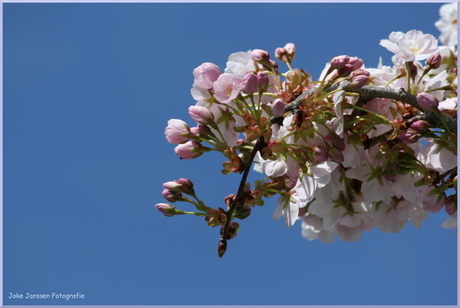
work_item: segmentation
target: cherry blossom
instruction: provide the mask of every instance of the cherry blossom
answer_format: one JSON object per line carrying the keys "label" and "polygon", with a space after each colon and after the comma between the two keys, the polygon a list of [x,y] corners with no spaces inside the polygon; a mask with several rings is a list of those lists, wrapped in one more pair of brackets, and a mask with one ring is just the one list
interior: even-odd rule
{"label": "cherry blossom", "polygon": [[215,98],[221,103],[226,104],[231,102],[235,98],[236,98],[239,93],[242,89],[242,79],[234,74],[226,73],[222,73],[218,78],[213,84],[213,88],[215,92]]}
{"label": "cherry blossom", "polygon": [[406,33],[400,32],[392,32],[390,35],[388,40],[381,40],[380,44],[392,52],[399,58],[407,62],[417,60],[424,60],[438,51],[437,41],[431,34],[424,34],[420,31],[415,30],[411,30]]}

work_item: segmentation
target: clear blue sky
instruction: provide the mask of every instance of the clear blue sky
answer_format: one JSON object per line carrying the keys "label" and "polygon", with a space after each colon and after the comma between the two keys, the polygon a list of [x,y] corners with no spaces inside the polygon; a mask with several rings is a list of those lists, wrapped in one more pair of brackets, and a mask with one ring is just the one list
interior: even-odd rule
{"label": "clear blue sky", "polygon": [[[153,205],[164,201],[161,194],[163,182],[185,177],[195,182],[198,195],[210,206],[222,206],[224,196],[236,192],[239,174],[225,176],[220,173],[223,156],[209,152],[197,160],[180,160],[164,137],[164,129],[169,118],[183,119],[193,125],[186,109],[195,103],[190,94],[194,68],[205,62],[212,62],[224,69],[229,54],[259,48],[271,52],[291,41],[297,45],[297,56],[293,66],[304,69],[317,79],[325,63],[335,56],[345,54],[362,58],[367,67],[376,67],[381,55],[385,65],[391,65],[391,54],[378,43],[393,31],[420,30],[438,37],[440,32],[434,27],[441,4],[49,4],[7,4],[3,5],[4,88],[3,107],[4,148],[3,253],[4,305],[65,304],[79,305],[216,304],[275,305],[452,305],[457,303],[457,239],[454,231],[441,228],[440,224],[448,217],[444,211],[430,216],[418,231],[410,224],[398,234],[383,234],[377,229],[364,233],[360,242],[324,244],[318,241],[309,242],[301,236],[299,223],[288,229],[283,220],[271,221],[277,199],[269,199],[264,207],[254,209],[251,216],[242,222],[238,236],[229,242],[228,252],[221,260],[217,256],[219,229],[208,227],[202,218],[187,216],[165,218]],[[9,293],[84,293],[84,300],[8,300]]]}

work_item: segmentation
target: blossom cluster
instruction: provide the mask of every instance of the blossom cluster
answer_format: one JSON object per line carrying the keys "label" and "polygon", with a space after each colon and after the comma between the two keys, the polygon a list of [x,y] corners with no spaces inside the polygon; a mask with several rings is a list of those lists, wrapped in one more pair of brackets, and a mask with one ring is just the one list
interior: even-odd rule
{"label": "blossom cluster", "polygon": [[[196,196],[190,181],[185,179],[165,183],[163,195],[169,202],[184,201],[194,204],[198,212],[183,212],[166,203],[157,204],[157,208],[167,216],[189,213],[204,217],[209,226],[221,226],[221,240],[218,247],[219,257],[226,251],[226,241],[235,236],[240,225],[232,220],[249,217],[252,207],[265,204],[263,199],[278,195],[277,207],[273,215],[274,220],[283,217],[288,228],[301,221],[303,237],[309,240],[318,239],[325,243],[333,242],[336,234],[342,241],[358,241],[364,232],[377,227],[383,232],[399,232],[410,221],[417,229],[430,214],[444,209],[451,217],[442,224],[446,228],[457,228],[457,135],[456,126],[457,106],[457,68],[456,23],[457,7],[455,3],[441,6],[441,19],[435,24],[441,32],[440,40],[445,46],[438,46],[438,39],[414,29],[406,33],[393,32],[379,43],[393,53],[393,66],[385,66],[380,62],[377,68],[366,67],[362,59],[345,55],[335,57],[327,63],[318,81],[313,81],[309,73],[293,66],[297,48],[291,43],[276,49],[273,55],[289,69],[283,73],[267,51],[258,49],[230,54],[224,71],[212,63],[204,63],[193,70],[194,82],[190,93],[197,103],[189,108],[189,115],[197,123],[193,128],[180,119],[169,119],[165,133],[167,141],[176,145],[175,152],[181,159],[194,159],[209,151],[221,152],[225,158],[222,174],[243,173],[242,182],[237,192],[224,198],[225,209],[208,207]],[[255,170],[266,176],[251,186],[245,179],[253,162]],[[190,194],[196,201],[182,195]]]}

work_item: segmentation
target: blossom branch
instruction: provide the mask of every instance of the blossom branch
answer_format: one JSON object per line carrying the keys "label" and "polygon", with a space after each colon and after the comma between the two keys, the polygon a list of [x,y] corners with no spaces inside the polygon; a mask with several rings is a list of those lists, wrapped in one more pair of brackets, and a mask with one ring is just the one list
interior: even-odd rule
{"label": "blossom branch", "polygon": [[252,150],[249,158],[245,165],[242,177],[235,197],[232,201],[226,213],[226,219],[218,247],[219,257],[222,257],[226,250],[227,240],[229,236],[229,226],[232,219],[233,214],[238,204],[244,203],[244,190],[247,178],[252,165],[254,159],[257,152],[261,150],[265,143],[264,137],[262,135],[257,141]]}

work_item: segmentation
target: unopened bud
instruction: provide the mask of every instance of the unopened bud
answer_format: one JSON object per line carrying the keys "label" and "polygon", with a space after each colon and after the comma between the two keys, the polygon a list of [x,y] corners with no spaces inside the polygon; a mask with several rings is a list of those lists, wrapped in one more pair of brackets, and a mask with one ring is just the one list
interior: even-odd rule
{"label": "unopened bud", "polygon": [[417,94],[417,101],[421,108],[422,108],[428,111],[433,111],[437,109],[439,104],[437,99],[433,96],[425,92],[420,92],[422,93]]}
{"label": "unopened bud", "polygon": [[339,69],[345,66],[348,62],[350,58],[350,57],[346,55],[342,55],[340,56],[334,57],[330,62],[331,67],[335,69]]}
{"label": "unopened bud", "polygon": [[417,120],[419,121],[416,121],[410,125],[410,128],[414,130],[414,131],[418,133],[422,133],[426,131],[428,129],[429,125],[430,124],[426,121],[422,120]]}
{"label": "unopened bud", "polygon": [[337,73],[339,77],[348,77],[351,73],[353,70],[353,65],[349,64],[345,64],[345,65],[337,70]]}
{"label": "unopened bud", "polygon": [[285,111],[285,107],[286,105],[284,101],[278,98],[272,104],[272,108],[274,116],[278,117],[283,115]]}
{"label": "unopened bud", "polygon": [[226,240],[221,240],[218,245],[218,256],[221,258],[225,253],[227,248],[227,244]]}
{"label": "unopened bud", "polygon": [[175,215],[175,207],[169,204],[163,203],[159,203],[155,205],[156,208],[166,216],[169,217],[171,217]]}
{"label": "unopened bud", "polygon": [[360,69],[363,65],[364,64],[363,60],[360,59],[356,57],[350,57],[348,63],[349,64],[353,65],[354,70]]}
{"label": "unopened bud", "polygon": [[258,80],[257,76],[253,73],[248,73],[242,80],[243,88],[243,92],[247,94],[252,94],[258,91]]}
{"label": "unopened bud", "polygon": [[265,92],[268,89],[269,85],[269,79],[268,75],[264,72],[258,72],[257,76],[259,91]]}
{"label": "unopened bud", "polygon": [[319,146],[314,146],[312,147],[313,155],[313,163],[321,163],[327,160],[328,157],[327,152],[323,147]]}
{"label": "unopened bud", "polygon": [[184,178],[180,178],[180,179],[176,181],[182,185],[182,191],[183,193],[191,195],[194,194],[193,183],[188,179]]}
{"label": "unopened bud", "polygon": [[181,192],[182,186],[181,184],[176,181],[169,181],[165,183],[164,182],[163,186],[166,190],[167,189],[172,192]]}
{"label": "unopened bud", "polygon": [[405,131],[400,133],[398,136],[398,138],[402,141],[406,143],[413,143],[417,142],[420,136],[418,135],[416,131],[410,128]]}
{"label": "unopened bud", "polygon": [[438,69],[441,64],[442,58],[439,52],[436,53],[432,55],[427,59],[426,64],[430,69]]}
{"label": "unopened bud", "polygon": [[269,58],[269,53],[266,51],[258,49],[255,49],[251,51],[251,55],[252,59],[258,63],[264,63],[268,62]]}
{"label": "unopened bud", "polygon": [[288,61],[288,57],[287,52],[285,48],[276,48],[275,51],[275,57],[279,59],[284,62],[286,62]]}
{"label": "unopened bud", "polygon": [[209,119],[213,119],[214,117],[213,113],[208,109],[202,106],[190,106],[188,110],[191,117],[195,121],[200,124],[205,124],[207,123]]}
{"label": "unopened bud", "polygon": [[296,53],[296,49],[295,44],[291,43],[287,43],[284,47],[284,48],[287,52],[287,53],[290,57],[291,61],[293,60]]}

